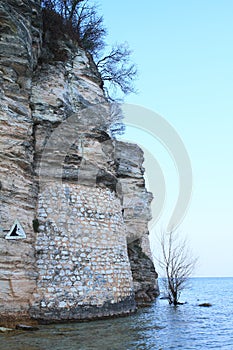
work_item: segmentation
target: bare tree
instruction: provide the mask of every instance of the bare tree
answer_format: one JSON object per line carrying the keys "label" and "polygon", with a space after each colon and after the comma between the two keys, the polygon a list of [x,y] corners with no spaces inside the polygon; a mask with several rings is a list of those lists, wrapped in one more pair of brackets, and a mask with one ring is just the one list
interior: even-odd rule
{"label": "bare tree", "polygon": [[95,57],[99,57],[98,56],[102,49],[104,49],[105,45],[104,39],[106,35],[106,30],[103,24],[103,17],[98,15],[97,11],[98,7],[95,5],[90,5],[88,0],[84,1],[82,0],[76,1],[76,5],[74,0],[70,2],[74,3],[73,4],[69,19],[72,21],[72,25],[76,32],[79,38],[79,40],[83,48],[89,52]]}
{"label": "bare tree", "polygon": [[161,256],[158,260],[159,265],[164,275],[163,282],[169,303],[175,305],[175,306],[179,304],[179,300],[181,293],[187,286],[189,277],[191,276],[195,267],[198,258],[194,258],[188,248],[186,239],[181,239],[177,231],[174,230],[169,233],[163,233],[160,238]]}
{"label": "bare tree", "polygon": [[[105,47],[104,39],[106,35],[106,30],[103,24],[103,17],[98,15],[98,7],[95,5],[91,5],[89,0],[42,0],[41,5],[45,12],[50,10],[50,14],[55,13],[59,15],[62,20],[63,32],[66,33],[79,43],[80,46],[89,52],[94,56],[98,56],[99,52]],[[54,28],[55,31],[58,28]]]}
{"label": "bare tree", "polygon": [[131,63],[130,57],[132,52],[129,48],[127,43],[117,44],[113,46],[108,54],[101,55],[106,45],[104,40],[106,36],[106,30],[103,24],[103,17],[98,15],[96,4],[91,4],[90,0],[42,0],[41,3],[43,10],[44,30],[52,32],[54,38],[63,36],[65,33],[72,39],[78,42],[78,44],[92,55],[103,80],[103,88],[108,99],[114,101],[116,93],[119,89],[125,94],[136,93],[133,83],[137,75],[137,70],[135,65]]}
{"label": "bare tree", "polygon": [[137,75],[137,70],[135,65],[130,62],[131,51],[129,48],[127,42],[113,46],[109,54],[100,59],[97,63],[97,67],[101,74],[102,80],[109,83],[111,88],[120,88],[124,94],[134,93],[136,92],[133,83]]}

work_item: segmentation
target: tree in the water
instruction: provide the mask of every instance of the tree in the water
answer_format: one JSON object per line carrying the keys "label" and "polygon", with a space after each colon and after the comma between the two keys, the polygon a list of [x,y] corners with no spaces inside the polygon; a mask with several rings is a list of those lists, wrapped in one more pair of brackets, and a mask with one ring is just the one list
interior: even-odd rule
{"label": "tree in the water", "polygon": [[194,258],[188,248],[186,239],[182,239],[179,235],[177,231],[174,230],[168,233],[163,233],[159,239],[160,246],[161,250],[161,255],[159,259],[157,259],[163,275],[163,279],[162,279],[165,290],[166,296],[170,304],[177,305],[179,304],[179,299],[182,291],[187,288],[189,277],[191,277],[198,259]]}

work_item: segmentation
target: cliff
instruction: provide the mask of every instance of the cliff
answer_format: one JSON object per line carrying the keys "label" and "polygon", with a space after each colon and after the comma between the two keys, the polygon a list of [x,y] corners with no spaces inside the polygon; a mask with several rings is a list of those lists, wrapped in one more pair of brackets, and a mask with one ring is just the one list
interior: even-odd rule
{"label": "cliff", "polygon": [[100,76],[91,57],[67,38],[56,43],[56,54],[50,50],[54,40],[48,32],[43,34],[40,1],[24,0],[9,0],[0,4],[1,17],[0,66],[1,91],[0,120],[0,199],[0,324],[6,324],[6,320],[23,318],[34,319],[44,322],[87,319],[131,313],[136,309],[136,301],[139,305],[153,300],[158,294],[157,277],[150,255],[147,224],[150,219],[151,194],[146,191],[143,176],[143,154],[138,146],[117,141],[110,136],[112,117],[111,106],[104,96]]}

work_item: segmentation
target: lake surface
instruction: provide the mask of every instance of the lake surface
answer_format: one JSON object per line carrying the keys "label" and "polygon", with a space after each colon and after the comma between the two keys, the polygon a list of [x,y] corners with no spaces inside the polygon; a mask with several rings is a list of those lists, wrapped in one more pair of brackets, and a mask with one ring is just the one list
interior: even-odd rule
{"label": "lake surface", "polygon": [[[167,301],[158,299],[151,307],[139,310],[136,314],[129,317],[93,322],[40,326],[40,331],[5,335],[0,335],[0,350],[97,350],[131,350],[135,349],[146,350],[153,349],[157,350],[180,349],[186,350],[191,349],[210,349],[233,350],[233,278],[192,278],[190,282],[190,288],[182,292],[181,301],[187,301],[187,304],[176,307],[170,306]],[[208,308],[198,307],[199,303],[208,302],[213,306]]]}

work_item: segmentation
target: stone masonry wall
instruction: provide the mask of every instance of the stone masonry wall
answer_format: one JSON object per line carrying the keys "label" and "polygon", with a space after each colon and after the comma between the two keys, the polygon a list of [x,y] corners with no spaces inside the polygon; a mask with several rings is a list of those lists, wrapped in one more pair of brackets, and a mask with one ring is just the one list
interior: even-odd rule
{"label": "stone masonry wall", "polygon": [[[36,247],[38,274],[38,281],[31,312],[32,316],[40,319],[54,321],[65,318],[79,319],[97,316],[106,316],[112,314],[111,305],[124,304],[124,313],[133,311],[135,307],[131,269],[127,253],[126,232],[121,212],[121,203],[114,193],[108,189],[94,188],[66,183],[62,187],[53,183],[40,194],[38,207],[39,231],[37,238]],[[103,308],[107,302],[108,309]],[[117,312],[122,313],[121,308]],[[82,311],[85,306],[86,312]],[[91,311],[87,311],[91,306]]]}

